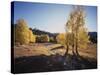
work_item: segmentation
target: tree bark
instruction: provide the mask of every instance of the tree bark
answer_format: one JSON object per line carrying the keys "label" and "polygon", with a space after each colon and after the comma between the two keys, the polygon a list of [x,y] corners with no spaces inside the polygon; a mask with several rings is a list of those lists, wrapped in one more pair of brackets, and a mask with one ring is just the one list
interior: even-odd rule
{"label": "tree bark", "polygon": [[68,54],[69,46],[67,45],[66,51],[64,55],[65,58]]}
{"label": "tree bark", "polygon": [[79,55],[78,48],[78,34],[76,29],[76,38],[75,45],[76,43],[75,47],[75,51],[77,56]]}
{"label": "tree bark", "polygon": [[72,47],[72,51],[73,55],[75,55],[74,48],[75,46],[74,43],[75,45],[74,41],[75,43],[74,38],[74,34],[72,29],[72,36],[73,40]]}

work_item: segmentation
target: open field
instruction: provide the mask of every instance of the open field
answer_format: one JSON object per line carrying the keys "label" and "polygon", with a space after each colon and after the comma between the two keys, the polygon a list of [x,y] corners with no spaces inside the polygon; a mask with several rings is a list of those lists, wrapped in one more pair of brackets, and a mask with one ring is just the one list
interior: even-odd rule
{"label": "open field", "polygon": [[97,58],[96,60],[97,51],[96,51],[97,49],[95,44],[88,45],[88,48],[85,50],[79,50],[80,56],[81,57],[78,57],[72,54],[70,49],[69,53],[65,59],[63,56],[65,52],[65,48],[61,45],[60,44],[44,43],[36,43],[34,44],[26,45],[14,46],[14,58],[15,62],[14,65],[15,67],[14,72],[17,73],[22,73],[37,72],[41,72],[56,71],[72,70],[90,69],[94,69],[97,68]]}
{"label": "open field", "polygon": [[[25,56],[31,56],[46,55],[47,56],[54,55],[58,54],[63,56],[66,50],[65,49],[61,44],[57,44],[47,43],[36,43],[29,45],[25,45],[15,46],[14,49],[14,56],[15,58]],[[89,44],[87,48],[85,50],[79,49],[79,54],[84,57],[87,57],[96,59],[97,53],[96,49],[97,50],[96,44],[90,44],[92,45]],[[69,53],[70,54],[72,55],[72,51],[70,48]]]}

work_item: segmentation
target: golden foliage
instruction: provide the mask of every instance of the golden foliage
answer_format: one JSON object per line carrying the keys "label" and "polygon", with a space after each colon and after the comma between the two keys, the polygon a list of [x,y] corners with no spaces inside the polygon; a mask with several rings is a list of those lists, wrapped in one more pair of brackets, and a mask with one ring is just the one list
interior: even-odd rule
{"label": "golden foliage", "polygon": [[15,31],[14,30],[15,35],[14,36],[15,42],[17,42],[21,44],[27,44],[31,42],[35,42],[35,37],[32,32],[33,31],[30,31],[28,27],[26,22],[24,21],[26,20],[20,19],[16,22],[18,23],[16,24],[14,29]]}
{"label": "golden foliage", "polygon": [[78,47],[81,48],[86,48],[88,41],[89,43],[89,38],[88,33],[85,26],[85,14],[83,8],[80,6],[75,6],[71,13],[70,14],[69,18],[66,24],[66,29],[65,27],[66,31],[66,34],[69,34],[65,37],[67,38],[66,41],[69,42],[65,45],[70,45],[74,47],[74,49],[76,49],[77,51]]}
{"label": "golden foliage", "polygon": [[56,37],[57,42],[64,45],[65,41],[65,34],[61,33],[62,34],[58,34]]}
{"label": "golden foliage", "polygon": [[78,43],[79,47],[80,48],[86,48],[88,43],[89,43],[89,37],[87,32],[86,29],[82,28],[84,29],[82,29],[79,31],[78,40],[79,38],[78,42],[79,44]]}
{"label": "golden foliage", "polygon": [[33,31],[29,30],[29,39],[31,43],[35,42],[36,40],[36,36],[31,32]]}
{"label": "golden foliage", "polygon": [[38,41],[36,42],[49,42],[49,36],[45,34],[43,35],[37,36],[36,40]]}
{"label": "golden foliage", "polygon": [[29,42],[29,29],[26,23],[23,19],[19,19],[21,20],[18,20],[16,25],[15,28],[15,42],[19,42],[21,44],[28,44]]}

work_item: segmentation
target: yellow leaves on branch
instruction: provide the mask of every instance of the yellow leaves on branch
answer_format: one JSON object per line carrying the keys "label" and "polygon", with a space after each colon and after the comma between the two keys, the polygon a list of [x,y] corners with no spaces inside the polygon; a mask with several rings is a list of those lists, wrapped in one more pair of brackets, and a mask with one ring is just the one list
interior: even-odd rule
{"label": "yellow leaves on branch", "polygon": [[84,48],[83,49],[87,47],[87,45],[90,41],[89,40],[90,37],[89,37],[86,29],[84,28],[82,28],[80,29],[78,35],[79,33],[78,38],[79,39],[78,42],[80,44],[78,44],[80,48]]}
{"label": "yellow leaves on branch", "polygon": [[58,44],[59,43],[64,45],[65,41],[65,34],[61,33],[62,34],[58,34],[56,38]]}
{"label": "yellow leaves on branch", "polygon": [[29,37],[30,43],[32,43],[36,41],[36,37],[32,32],[32,30],[29,30]]}
{"label": "yellow leaves on branch", "polygon": [[14,30],[15,28],[15,33],[14,31],[15,35],[15,39],[14,37],[15,41],[16,42],[17,42],[21,44],[27,44],[31,42],[35,42],[35,37],[32,32],[30,29],[29,31],[29,29],[26,22],[22,19],[20,19],[17,21],[17,25],[16,23]]}

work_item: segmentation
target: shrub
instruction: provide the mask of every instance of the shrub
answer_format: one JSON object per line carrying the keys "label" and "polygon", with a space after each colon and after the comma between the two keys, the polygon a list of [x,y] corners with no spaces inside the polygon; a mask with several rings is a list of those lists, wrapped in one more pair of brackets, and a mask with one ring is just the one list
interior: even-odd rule
{"label": "shrub", "polygon": [[61,33],[63,34],[58,34],[56,37],[56,39],[57,43],[64,44],[65,42],[65,34]]}
{"label": "shrub", "polygon": [[39,35],[41,36],[37,36],[36,39],[37,42],[41,42],[41,43],[45,42],[49,42],[49,36],[47,35]]}
{"label": "shrub", "polygon": [[56,43],[56,39],[53,38],[55,37],[50,37],[50,42],[55,43]]}

